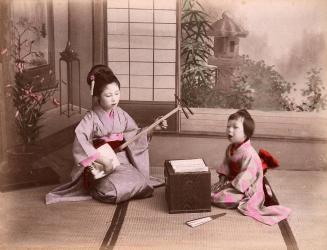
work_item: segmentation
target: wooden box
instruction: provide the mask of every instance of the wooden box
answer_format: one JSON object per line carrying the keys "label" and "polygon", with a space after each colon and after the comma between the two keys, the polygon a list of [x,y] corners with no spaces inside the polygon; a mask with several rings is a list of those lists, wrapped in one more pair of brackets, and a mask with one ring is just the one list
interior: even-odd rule
{"label": "wooden box", "polygon": [[202,172],[197,172],[175,173],[171,165],[169,160],[165,160],[165,167],[164,171],[166,188],[165,192],[165,196],[168,206],[169,213],[175,213],[198,212],[206,212],[211,211],[211,178],[210,171]]}

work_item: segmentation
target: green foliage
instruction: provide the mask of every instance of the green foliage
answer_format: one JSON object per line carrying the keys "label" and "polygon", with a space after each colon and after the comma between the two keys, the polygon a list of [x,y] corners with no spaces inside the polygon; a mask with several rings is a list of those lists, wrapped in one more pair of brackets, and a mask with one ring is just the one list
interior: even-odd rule
{"label": "green foliage", "polygon": [[181,61],[182,98],[186,100],[188,104],[193,107],[214,107],[237,108],[241,107],[246,108],[252,107],[253,99],[253,91],[249,83],[245,82],[242,77],[238,74],[230,76],[232,84],[230,91],[226,91],[215,88],[212,68],[207,65],[208,58],[212,53],[213,50],[211,38],[207,35],[207,31],[211,28],[208,15],[203,10],[202,6],[195,0],[185,0],[183,6],[182,22]]}
{"label": "green foliage", "polygon": [[254,101],[254,91],[252,87],[250,85],[247,80],[247,75],[243,75],[245,74],[239,70],[235,70],[232,77],[232,84],[229,90],[224,92],[220,92],[221,99],[220,106],[224,108],[228,108],[239,109],[243,108],[247,109],[251,109]]}
{"label": "green foliage", "polygon": [[[266,64],[264,60],[255,61],[247,55],[241,55],[239,64],[237,67],[225,72],[219,81],[227,81],[229,86],[227,90],[215,86],[214,75],[212,69],[207,64],[208,58],[213,52],[212,42],[206,32],[211,28],[208,15],[204,12],[202,7],[197,0],[183,0],[183,7],[182,20],[181,62],[182,98],[186,100],[188,104],[193,107],[230,108],[245,108],[249,109],[254,108],[264,110],[311,111],[325,109],[327,105],[327,96],[323,94],[324,90],[323,84],[320,75],[321,70],[311,69],[307,74],[307,87],[301,91],[304,99],[300,105],[296,105],[290,98],[290,92],[295,83],[291,83],[285,80],[283,76],[272,66]],[[221,75],[223,69],[218,69]],[[218,81],[218,86],[221,85]]]}
{"label": "green foliage", "polygon": [[43,104],[45,104],[49,98],[53,93],[53,91],[43,91],[37,93],[33,92],[33,86],[28,82],[26,80],[24,72],[16,72],[15,77],[15,86],[12,87],[13,90],[12,95],[13,99],[13,103],[16,109],[15,118],[15,122],[20,136],[25,146],[34,143],[38,137],[41,128],[38,124],[43,114],[41,110]]}
{"label": "green foliage", "polygon": [[[37,57],[43,54],[32,50],[34,41],[29,39],[27,36],[27,32],[38,33],[38,30],[25,20],[20,20],[14,27],[15,34],[14,45],[12,56],[15,63],[15,84],[11,86],[12,88],[12,92],[13,104],[16,110],[15,115],[15,121],[18,132],[24,145],[24,149],[27,150],[29,145],[34,143],[38,137],[40,132],[41,126],[39,122],[42,117],[43,113],[41,109],[42,107],[54,93],[55,89],[36,92],[33,91],[33,81],[27,76],[27,72],[25,69],[25,65],[29,63],[28,58],[31,54]],[[27,46],[29,49],[24,52],[23,47]]]}
{"label": "green foliage", "polygon": [[287,97],[291,90],[292,84],[286,81],[274,68],[274,66],[270,66],[265,64],[264,60],[257,61],[250,59],[248,55],[243,55],[241,63],[238,70],[246,77],[246,81],[250,87],[254,90],[253,101],[253,107],[258,109],[273,110],[286,110],[286,108],[289,104],[289,101]]}
{"label": "green foliage", "polygon": [[210,68],[207,64],[207,60],[210,55],[213,48],[212,47],[210,38],[207,34],[207,31],[210,27],[207,14],[203,10],[202,6],[195,0],[185,0],[183,6],[182,22],[181,27],[182,32],[181,51],[181,55],[182,63],[181,67],[182,91],[182,97],[186,100],[190,106],[199,106],[204,102],[206,93],[210,92],[212,85],[212,72]]}
{"label": "green foliage", "polygon": [[327,97],[325,93],[324,95],[325,89],[322,80],[320,76],[321,69],[317,69],[313,68],[311,70],[307,72],[307,77],[306,88],[302,90],[302,95],[305,99],[305,100],[301,102],[303,103],[296,108],[300,109],[302,111],[318,111],[321,109],[325,109],[327,104]]}

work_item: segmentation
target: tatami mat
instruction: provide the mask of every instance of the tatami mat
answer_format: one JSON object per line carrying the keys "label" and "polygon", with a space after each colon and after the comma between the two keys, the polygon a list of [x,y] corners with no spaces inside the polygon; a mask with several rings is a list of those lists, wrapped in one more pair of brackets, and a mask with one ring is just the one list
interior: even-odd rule
{"label": "tatami mat", "polygon": [[37,168],[41,168],[47,166],[51,167],[59,176],[60,178],[60,182],[64,183],[70,181],[71,178],[70,175],[74,162],[72,154],[72,146],[73,145],[69,144],[43,157],[37,161],[35,162],[33,167]]}
{"label": "tatami mat", "polygon": [[[195,213],[169,214],[164,196],[164,186],[156,189],[153,197],[141,200],[133,200],[129,202],[125,219],[113,249],[123,250],[128,249],[170,249],[174,250],[213,249],[261,249],[287,249],[278,225],[270,227],[244,216],[233,210],[225,210],[213,207],[211,213]],[[110,226],[115,210],[117,206],[113,205],[100,203],[92,200],[88,201],[62,203],[45,206],[44,201],[44,195],[54,187],[48,186],[36,188],[0,193],[0,249],[99,249]],[[327,249],[327,172],[319,171],[290,171],[276,170],[268,173],[268,179],[280,203],[292,209],[292,213],[288,220],[300,250],[318,250]],[[185,225],[185,221],[204,216],[225,212],[225,216],[195,228],[191,228]],[[68,178],[71,162],[71,158],[67,157],[59,162],[52,162],[59,167],[55,171],[65,173],[62,180]],[[151,167],[151,173],[158,177],[163,175],[163,166]],[[216,176],[213,172],[212,182],[216,181]],[[63,151],[68,151],[70,147],[66,147]],[[63,172],[63,166],[68,169]]]}
{"label": "tatami mat", "polygon": [[[134,200],[129,203],[127,213],[117,241],[114,248],[118,250],[127,249],[170,249],[174,250],[193,249],[240,249],[244,250],[249,249],[286,249],[286,247],[279,229],[278,225],[270,227],[255,221],[248,217],[243,216],[234,210],[225,210],[213,207],[211,213],[196,213],[168,214],[167,207],[164,196],[164,186],[155,190],[155,195],[151,198],[140,200]],[[225,216],[195,228],[188,227],[185,222],[191,219],[223,212],[227,212]]]}
{"label": "tatami mat", "polygon": [[280,203],[292,209],[292,213],[288,220],[300,249],[307,250],[318,250],[327,249],[327,172],[323,171],[276,171],[268,172],[268,178],[273,189]]}
{"label": "tatami mat", "polygon": [[114,205],[100,203],[93,200],[78,202],[71,202],[45,205],[44,200],[44,195],[53,187],[49,187],[36,188],[4,193],[0,194],[1,205],[0,212],[1,217],[0,230],[0,249],[84,249],[99,249],[111,222],[116,206]]}

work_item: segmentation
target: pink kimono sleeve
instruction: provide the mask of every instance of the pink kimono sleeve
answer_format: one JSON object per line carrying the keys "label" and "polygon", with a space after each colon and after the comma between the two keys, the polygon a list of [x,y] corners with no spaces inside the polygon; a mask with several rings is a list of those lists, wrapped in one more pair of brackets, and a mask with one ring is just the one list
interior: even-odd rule
{"label": "pink kimono sleeve", "polygon": [[239,174],[235,177],[231,183],[234,188],[243,193],[245,193],[249,188],[255,181],[257,177],[257,172],[259,171],[259,167],[256,158],[250,155],[246,155],[242,160],[241,170]]}
{"label": "pink kimono sleeve", "polygon": [[80,162],[80,164],[84,167],[90,166],[92,163],[93,162],[98,159],[99,155],[98,151],[96,154],[89,157]]}

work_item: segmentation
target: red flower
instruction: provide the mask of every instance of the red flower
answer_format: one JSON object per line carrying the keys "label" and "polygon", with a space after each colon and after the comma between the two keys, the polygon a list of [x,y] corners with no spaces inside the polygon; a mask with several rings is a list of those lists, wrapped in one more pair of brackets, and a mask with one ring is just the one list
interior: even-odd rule
{"label": "red flower", "polygon": [[52,100],[55,105],[58,106],[60,105],[60,103],[57,99],[53,97],[53,99]]}

